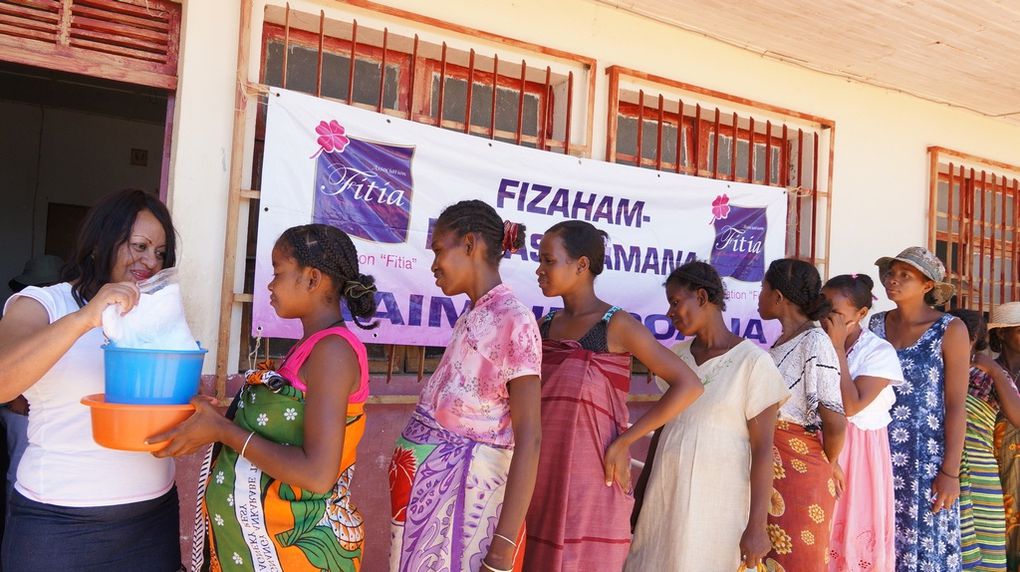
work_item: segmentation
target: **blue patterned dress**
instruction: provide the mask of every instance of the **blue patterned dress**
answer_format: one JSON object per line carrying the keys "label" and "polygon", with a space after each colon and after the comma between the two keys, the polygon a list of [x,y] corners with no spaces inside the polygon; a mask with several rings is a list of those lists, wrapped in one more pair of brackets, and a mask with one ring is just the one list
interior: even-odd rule
{"label": "blue patterned dress", "polygon": [[[888,427],[894,479],[896,539],[896,572],[957,572],[962,569],[959,501],[950,508],[935,514],[930,511],[934,501],[932,485],[942,463],[945,448],[944,365],[942,343],[945,332],[953,317],[947,314],[940,317],[912,346],[897,350],[906,382],[894,389],[897,400],[892,412],[893,420]],[[872,316],[870,327],[876,335],[886,339],[885,322],[886,312]]]}

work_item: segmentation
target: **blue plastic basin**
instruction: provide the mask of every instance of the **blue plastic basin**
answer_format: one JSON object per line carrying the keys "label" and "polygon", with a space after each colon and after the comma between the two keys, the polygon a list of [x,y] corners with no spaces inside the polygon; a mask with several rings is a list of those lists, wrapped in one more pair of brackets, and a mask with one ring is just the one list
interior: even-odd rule
{"label": "blue plastic basin", "polygon": [[208,350],[199,348],[195,350],[159,350],[120,348],[108,343],[103,346],[105,371],[105,400],[109,403],[134,404],[187,404],[198,391],[204,357]]}

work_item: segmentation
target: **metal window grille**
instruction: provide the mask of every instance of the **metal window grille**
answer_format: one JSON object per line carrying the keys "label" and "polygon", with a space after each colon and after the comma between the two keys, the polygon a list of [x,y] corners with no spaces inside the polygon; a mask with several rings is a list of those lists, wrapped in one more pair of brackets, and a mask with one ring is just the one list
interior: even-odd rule
{"label": "metal window grille", "polygon": [[929,246],[946,264],[948,277],[956,287],[956,295],[949,305],[986,312],[998,304],[1020,299],[1020,235],[1020,211],[1020,166],[1009,165],[938,147],[930,147]]}
{"label": "metal window grille", "polygon": [[[342,22],[327,19],[323,11],[317,17],[292,10],[288,4],[281,14],[281,23],[266,22],[263,29],[260,80],[263,89],[269,86],[291,89],[383,113],[479,136],[555,152],[587,153],[587,147],[572,143],[571,125],[575,94],[574,70],[568,69],[553,70],[553,66],[537,67],[495,52],[485,54],[447,42],[436,44],[422,41],[417,34],[409,37],[358,25],[358,21]],[[371,372],[386,375],[387,383],[394,374],[416,374],[419,380],[437,365],[443,349],[375,344],[368,344]],[[265,134],[265,95],[261,96],[256,118],[256,130],[249,209],[245,292],[251,292],[254,286],[255,249],[259,209],[258,201]],[[246,305],[242,313],[242,362],[257,343],[246,334],[251,331],[251,307]],[[266,356],[279,356],[294,343],[290,340],[262,340]],[[595,64],[580,58],[572,61],[590,69]],[[235,298],[250,302],[250,294]]]}
{"label": "metal window grille", "polygon": [[825,276],[828,265],[829,184],[831,179],[831,157],[834,125],[831,121],[624,68],[608,67],[610,104],[608,113],[607,160],[642,167],[716,179],[783,187],[789,191],[787,255],[812,260]]}

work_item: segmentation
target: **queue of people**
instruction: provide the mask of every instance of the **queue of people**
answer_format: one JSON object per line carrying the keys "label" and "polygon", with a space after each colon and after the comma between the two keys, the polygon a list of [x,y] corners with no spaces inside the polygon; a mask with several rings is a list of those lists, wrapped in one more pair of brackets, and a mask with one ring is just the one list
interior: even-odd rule
{"label": "queue of people", "polygon": [[[939,259],[918,246],[876,261],[879,279],[895,309],[871,315],[874,281],[866,273],[839,275],[823,283],[813,264],[795,259],[775,260],[765,273],[758,305],[760,317],[781,323],[781,336],[767,350],[732,333],[723,320],[727,291],[717,271],[704,261],[674,268],[661,291],[669,319],[685,339],[666,349],[626,310],[626,300],[602,300],[596,293],[608,236],[585,221],[561,221],[541,238],[536,276],[542,293],[562,301],[562,308],[537,321],[500,277],[499,261],[524,244],[524,226],[503,220],[490,205],[476,199],[451,205],[437,219],[431,241],[434,282],[448,296],[463,294],[471,301],[395,446],[389,470],[392,571],[702,571],[767,570],[771,572],[1016,570],[1020,562],[1020,464],[1016,458],[1020,440],[1020,301],[994,307],[988,324],[976,311],[941,312],[954,293]],[[360,570],[366,520],[387,517],[360,513],[350,491],[369,391],[367,351],[342,317],[344,304],[357,328],[374,328],[376,280],[360,271],[355,243],[337,228],[318,224],[290,228],[277,240],[272,252],[271,305],[280,317],[301,320],[303,337],[276,367],[248,371],[242,388],[225,413],[210,398],[196,397],[196,414],[173,430],[149,439],[170,443],[152,455],[103,449],[92,441],[82,395],[103,391],[100,314],[111,305],[127,313],[139,300],[136,283],[175,263],[175,235],[169,214],[159,200],[136,190],[106,196],[90,213],[59,284],[26,288],[8,300],[0,326],[0,402],[24,395],[30,407],[28,441],[12,495],[2,551],[3,570]],[[171,458],[208,449],[199,484],[202,500],[195,551],[183,566],[178,552],[179,513]],[[627,401],[634,357],[648,367],[664,392],[642,415],[632,417]],[[653,435],[641,477],[632,483],[630,448],[645,435]]]}

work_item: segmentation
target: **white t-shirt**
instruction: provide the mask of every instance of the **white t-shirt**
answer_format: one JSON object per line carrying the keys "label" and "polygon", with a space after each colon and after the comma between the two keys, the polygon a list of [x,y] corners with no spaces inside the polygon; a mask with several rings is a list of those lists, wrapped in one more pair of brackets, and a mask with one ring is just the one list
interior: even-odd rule
{"label": "white t-shirt", "polygon": [[[95,328],[79,338],[57,363],[23,394],[30,405],[27,447],[18,467],[16,490],[29,499],[51,505],[75,507],[118,505],[157,498],[170,490],[174,481],[174,465],[171,459],[158,459],[146,452],[126,452],[104,448],[95,443],[92,437],[90,409],[79,402],[83,396],[104,392],[103,334],[101,328]],[[44,288],[30,287],[11,297],[4,306],[4,313],[14,300],[22,297],[34,299],[45,308],[51,323],[77,310],[78,306],[72,297],[70,284],[63,283]]]}
{"label": "white t-shirt", "polygon": [[894,347],[887,341],[876,335],[866,328],[862,327],[861,335],[849,351],[847,358],[851,378],[855,379],[862,376],[876,377],[889,380],[891,384],[882,389],[878,396],[866,407],[855,415],[848,418],[858,429],[867,430],[880,429],[887,426],[892,420],[890,412],[896,400],[893,388],[905,382],[898,356]]}

